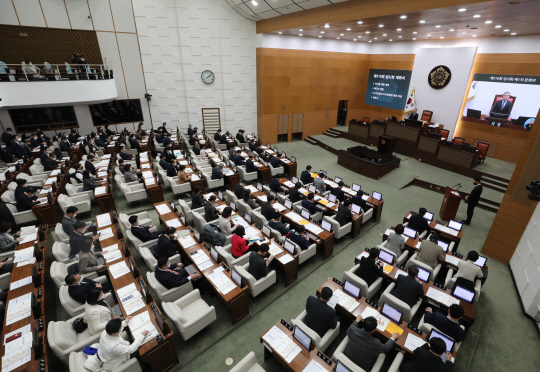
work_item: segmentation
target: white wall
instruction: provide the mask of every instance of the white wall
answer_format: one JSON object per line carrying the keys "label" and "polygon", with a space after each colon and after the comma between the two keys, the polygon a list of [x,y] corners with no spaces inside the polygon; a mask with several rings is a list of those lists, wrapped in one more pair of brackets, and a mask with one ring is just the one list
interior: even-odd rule
{"label": "white wall", "polygon": [[526,313],[534,318],[540,310],[540,208],[538,204],[517,247],[510,262],[510,266]]}
{"label": "white wall", "polygon": [[[135,16],[147,88],[152,97],[150,105],[154,125],[164,121],[175,127],[187,128],[189,122],[202,129],[202,108],[220,108],[221,121],[222,127],[233,132],[242,127],[249,133],[257,131],[256,76],[256,53],[255,22],[247,20],[234,11],[224,0],[133,0]],[[201,73],[205,70],[212,70],[215,75],[215,80],[210,86],[201,81]]]}

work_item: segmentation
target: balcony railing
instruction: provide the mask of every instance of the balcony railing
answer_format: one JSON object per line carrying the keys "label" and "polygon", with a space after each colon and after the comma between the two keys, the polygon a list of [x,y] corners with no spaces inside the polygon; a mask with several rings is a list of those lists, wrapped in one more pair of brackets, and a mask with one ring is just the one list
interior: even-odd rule
{"label": "balcony railing", "polygon": [[82,80],[90,80],[113,79],[113,71],[108,69],[108,64],[70,64],[66,62],[64,65],[60,64],[50,64],[46,62],[43,64],[36,64],[28,65],[24,62],[20,64],[7,64],[0,61],[0,81],[9,81],[13,82],[20,81],[45,81]]}

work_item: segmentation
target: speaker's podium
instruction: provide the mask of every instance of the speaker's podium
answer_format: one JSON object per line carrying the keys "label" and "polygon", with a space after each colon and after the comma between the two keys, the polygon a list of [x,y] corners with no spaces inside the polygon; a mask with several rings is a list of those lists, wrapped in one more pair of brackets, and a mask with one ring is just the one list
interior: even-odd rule
{"label": "speaker's podium", "polygon": [[439,214],[440,218],[445,221],[454,220],[462,198],[456,190],[454,190],[447,186],[446,188],[444,197]]}
{"label": "speaker's podium", "polygon": [[396,144],[396,140],[394,137],[387,135],[381,135],[379,136],[378,147],[378,151],[385,154],[390,155],[392,155],[395,149]]}

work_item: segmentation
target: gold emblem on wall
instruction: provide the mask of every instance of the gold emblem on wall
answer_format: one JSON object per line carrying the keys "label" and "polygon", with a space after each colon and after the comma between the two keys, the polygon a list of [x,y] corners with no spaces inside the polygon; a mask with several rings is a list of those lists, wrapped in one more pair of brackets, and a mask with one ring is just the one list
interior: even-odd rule
{"label": "gold emblem on wall", "polygon": [[381,144],[385,145],[384,144],[387,142],[385,140],[381,140]]}
{"label": "gold emblem on wall", "polygon": [[451,72],[449,68],[443,65],[440,65],[433,68],[430,72],[428,76],[428,82],[431,87],[435,89],[441,89],[445,87],[449,84],[451,77]]}
{"label": "gold emblem on wall", "polygon": [[436,189],[438,192],[441,188],[440,187],[436,187]]}

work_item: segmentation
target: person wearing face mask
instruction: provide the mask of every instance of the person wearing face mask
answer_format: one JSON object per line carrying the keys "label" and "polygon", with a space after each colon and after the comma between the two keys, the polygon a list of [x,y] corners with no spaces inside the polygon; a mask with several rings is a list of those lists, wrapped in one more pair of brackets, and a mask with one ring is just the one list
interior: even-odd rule
{"label": "person wearing face mask", "polygon": [[40,203],[41,202],[37,201],[36,190],[34,187],[27,187],[24,193],[19,196],[16,200],[16,206],[19,212],[21,212],[31,210],[32,207]]}
{"label": "person wearing face mask", "polygon": [[102,256],[102,253],[98,252],[94,252],[89,245],[82,245],[80,249],[79,256],[79,271],[81,274],[85,274],[89,273],[96,272],[106,267],[104,264],[99,264],[97,260],[97,256]]}
{"label": "person wearing face mask", "polygon": [[47,144],[40,141],[39,141],[37,133],[32,133],[30,142],[31,142],[32,147],[40,147],[41,144],[45,145]]}
{"label": "person wearing face mask", "polygon": [[16,250],[19,244],[24,238],[19,237],[21,230],[14,234],[11,233],[12,225],[10,222],[5,221],[0,224],[0,253],[3,253]]}
{"label": "person wearing face mask", "polygon": [[468,201],[467,214],[467,219],[460,222],[467,225],[471,224],[470,223],[474,212],[474,209],[478,203],[483,190],[483,187],[481,183],[481,178],[473,178],[473,183],[474,187],[470,194],[464,198],[467,203]]}
{"label": "person wearing face mask", "polygon": [[71,232],[69,243],[70,241],[70,249],[69,260],[75,261],[82,247],[88,247],[92,248],[92,247],[97,240],[97,245],[99,245],[99,235],[91,236],[87,236],[84,234],[86,230],[87,226],[85,222],[79,221],[74,225],[74,230],[72,234]]}
{"label": "person wearing face mask", "polygon": [[[87,297],[84,309],[84,312],[88,327],[88,330],[91,335],[95,335],[103,331],[108,323],[113,317],[113,313],[111,308],[107,302],[103,300],[104,294],[102,288],[96,287],[91,290]],[[113,319],[122,319],[119,316]]]}
{"label": "person wearing face mask", "polygon": [[26,150],[25,150],[23,145],[20,143],[20,139],[18,135],[14,135],[13,137],[13,141],[11,143],[11,148],[13,149],[13,153],[18,159],[22,159],[23,157],[27,155]]}
{"label": "person wearing face mask", "polygon": [[[62,227],[65,233],[69,236],[73,233],[75,229],[75,225],[80,222],[76,217],[77,215],[78,208],[74,206],[69,206],[66,210],[65,214],[62,219]],[[85,223],[87,232],[97,233],[97,227],[93,226],[92,222],[87,222],[89,223]]]}
{"label": "person wearing face mask", "polygon": [[[17,186],[14,191],[15,198],[21,197],[24,193],[26,189],[28,186],[27,180],[23,178],[20,178],[16,180]],[[34,187],[36,189],[42,189],[42,187],[36,186],[31,186]]]}
{"label": "person wearing face mask", "polygon": [[2,137],[5,143],[8,143],[13,140],[13,133],[12,128],[7,128],[5,132],[2,133]]}

